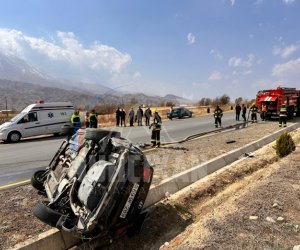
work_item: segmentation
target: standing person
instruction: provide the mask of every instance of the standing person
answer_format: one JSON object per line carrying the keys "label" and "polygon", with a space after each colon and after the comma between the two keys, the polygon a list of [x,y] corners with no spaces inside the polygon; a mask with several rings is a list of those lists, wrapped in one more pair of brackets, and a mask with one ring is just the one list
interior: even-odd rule
{"label": "standing person", "polygon": [[287,119],[287,109],[285,104],[283,104],[280,109],[279,112],[279,127],[282,127],[282,122],[284,125],[284,127],[286,127]]}
{"label": "standing person", "polygon": [[223,115],[223,111],[222,110],[218,105],[214,111],[215,125],[215,126],[217,129],[219,124],[220,128],[222,126],[221,119]]}
{"label": "standing person", "polygon": [[89,122],[90,128],[98,128],[98,124],[97,115],[95,112],[95,110],[92,110],[89,118]]}
{"label": "standing person", "polygon": [[135,114],[133,109],[132,107],[129,113],[130,126],[132,127],[134,122]]}
{"label": "standing person", "polygon": [[251,113],[251,117],[252,123],[257,122],[257,115],[258,109],[256,105],[255,106],[255,102],[251,107],[250,109]]}
{"label": "standing person", "polygon": [[154,117],[153,122],[150,126],[149,128],[150,130],[152,126],[151,144],[152,147],[160,147],[160,137],[161,125],[162,123],[161,118],[158,113],[157,110],[158,109],[153,109]]}
{"label": "standing person", "polygon": [[119,126],[120,124],[121,112],[119,107],[118,107],[115,113],[116,113],[116,126]]}
{"label": "standing person", "polygon": [[263,122],[264,120],[265,122],[266,118],[267,107],[265,103],[263,103],[261,109],[261,118]]}
{"label": "standing person", "polygon": [[152,115],[151,109],[148,107],[145,112],[146,124],[146,126],[149,126],[150,124],[150,118]]}
{"label": "standing person", "polygon": [[85,121],[84,121],[86,129],[87,128],[89,128],[89,117],[90,115],[88,111],[87,111],[85,115]]}
{"label": "standing person", "polygon": [[74,128],[73,130],[73,134],[75,134],[77,131],[78,130],[81,128],[81,121],[80,119],[79,110],[75,110],[72,116],[71,117],[71,123]]}
{"label": "standing person", "polygon": [[121,111],[121,115],[120,113],[121,119],[121,127],[124,123],[124,127],[126,127],[126,121],[125,123],[126,117],[126,113],[122,107]]}
{"label": "standing person", "polygon": [[140,105],[137,111],[137,118],[138,126],[142,126],[142,123],[143,111]]}
{"label": "standing person", "polygon": [[242,117],[244,120],[244,122],[246,122],[246,118],[247,108],[244,103],[243,105],[242,103]]}
{"label": "standing person", "polygon": [[235,108],[236,114],[236,121],[239,121],[240,114],[241,110],[241,107],[239,103],[238,103]]}

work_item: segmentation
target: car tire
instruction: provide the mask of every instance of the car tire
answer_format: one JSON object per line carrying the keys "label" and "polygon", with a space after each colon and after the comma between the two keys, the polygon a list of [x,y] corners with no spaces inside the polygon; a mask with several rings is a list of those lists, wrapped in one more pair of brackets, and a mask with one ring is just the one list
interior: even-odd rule
{"label": "car tire", "polygon": [[10,132],[8,136],[8,141],[14,143],[18,142],[18,140],[19,142],[21,138],[21,134],[17,131],[12,131],[14,132]]}
{"label": "car tire", "polygon": [[46,180],[47,174],[47,170],[41,170],[37,171],[32,175],[31,180],[31,185],[36,189],[40,191],[44,191],[44,181]]}
{"label": "car tire", "polygon": [[33,214],[39,219],[43,222],[53,227],[56,227],[56,225],[60,218],[61,218],[62,214],[54,210],[47,206],[45,202],[40,202],[34,207],[33,212]]}

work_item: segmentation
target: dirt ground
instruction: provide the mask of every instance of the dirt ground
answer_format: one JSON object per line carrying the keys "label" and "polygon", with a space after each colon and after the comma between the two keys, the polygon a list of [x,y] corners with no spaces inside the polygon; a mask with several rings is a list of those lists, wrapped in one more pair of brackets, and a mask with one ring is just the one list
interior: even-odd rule
{"label": "dirt ground", "polygon": [[[290,249],[292,245],[300,244],[300,237],[299,233],[300,217],[296,212],[300,210],[300,186],[298,182],[300,176],[299,167],[300,157],[299,153],[300,131],[294,136],[298,146],[296,152],[280,161],[280,165],[271,163],[278,161],[273,149],[270,147],[256,152],[254,158],[248,158],[232,167],[227,169],[218,175],[214,174],[204,180],[197,183],[176,194],[172,195],[170,199],[153,207],[151,215],[145,226],[143,233],[132,238],[125,238],[113,244],[109,249],[158,249],[162,247],[168,249],[262,249]],[[278,130],[277,123],[259,123],[244,129],[221,133],[174,146],[173,148],[163,149],[146,153],[149,160],[155,167],[154,186],[163,179],[183,170],[194,166],[223,153],[242,146]],[[0,249],[6,249],[18,243],[34,236],[51,228],[36,219],[32,214],[32,208],[41,198],[29,185],[0,191]],[[284,222],[269,222],[265,220],[269,216],[276,220],[280,216],[284,218]],[[258,220],[249,220],[249,216],[258,216]],[[228,144],[227,140],[234,140],[237,142]],[[273,207],[276,202],[277,206]]]}
{"label": "dirt ground", "polygon": [[132,238],[125,238],[110,246],[109,250],[132,249],[162,249],[166,250],[197,249],[213,250],[226,249],[230,250],[235,249],[254,249],[273,250],[292,249],[296,245],[300,245],[300,186],[299,182],[300,176],[300,129],[292,134],[296,144],[296,151],[283,159],[279,160],[271,146],[267,146],[255,152],[255,157],[247,158],[231,165],[192,185],[182,190],[154,207],[151,216],[147,222],[142,234],[137,235]]}

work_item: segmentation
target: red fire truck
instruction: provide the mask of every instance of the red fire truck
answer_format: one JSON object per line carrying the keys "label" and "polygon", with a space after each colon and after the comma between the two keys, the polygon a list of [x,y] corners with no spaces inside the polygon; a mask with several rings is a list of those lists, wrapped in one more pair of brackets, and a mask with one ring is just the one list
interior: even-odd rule
{"label": "red fire truck", "polygon": [[289,119],[293,118],[294,115],[299,116],[300,116],[300,90],[296,90],[296,88],[279,87],[276,89],[262,90],[257,93],[256,98],[256,104],[259,110],[261,111],[262,105],[265,104],[267,108],[266,118],[269,119],[274,118],[278,118],[279,114],[279,111],[282,104],[286,104]]}

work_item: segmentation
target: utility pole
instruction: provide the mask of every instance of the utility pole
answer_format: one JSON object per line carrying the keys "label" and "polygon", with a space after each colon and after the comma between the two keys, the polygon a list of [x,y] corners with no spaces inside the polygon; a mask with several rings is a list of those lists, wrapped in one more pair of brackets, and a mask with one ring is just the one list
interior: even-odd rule
{"label": "utility pole", "polygon": [[5,95],[5,108],[7,116],[8,118],[8,112],[7,109],[8,111],[7,106],[7,97]]}

